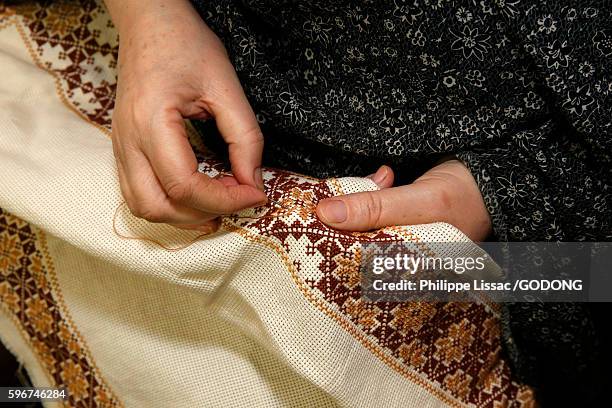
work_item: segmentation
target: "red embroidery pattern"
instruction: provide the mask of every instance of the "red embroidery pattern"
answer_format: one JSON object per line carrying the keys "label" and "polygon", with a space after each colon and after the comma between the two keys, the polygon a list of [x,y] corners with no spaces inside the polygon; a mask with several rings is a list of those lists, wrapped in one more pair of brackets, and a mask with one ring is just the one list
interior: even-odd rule
{"label": "red embroidery pattern", "polygon": [[44,238],[32,226],[0,209],[0,308],[9,315],[20,330],[23,336],[37,356],[41,365],[46,371],[51,382],[59,387],[65,387],[68,391],[67,405],[73,407],[117,407],[122,406],[105,383],[77,331],[63,308],[61,296],[55,289],[53,266],[47,254]]}
{"label": "red embroidery pattern", "polygon": [[110,129],[116,86],[115,68],[117,63],[118,37],[112,28],[113,24],[104,7],[94,1],[84,1],[56,0],[51,2],[24,2],[15,6],[11,10],[22,18],[32,50],[42,66],[60,79],[62,90],[73,106],[91,122]]}
{"label": "red embroidery pattern", "polygon": [[[358,337],[383,360],[393,359],[392,365],[412,380],[418,381],[418,375],[424,375],[429,381],[420,384],[451,405],[471,404],[481,407],[529,407],[534,405],[532,390],[512,380],[510,368],[501,354],[500,329],[497,315],[487,307],[473,303],[368,303],[361,300],[359,271],[360,259],[360,243],[369,242],[418,240],[401,229],[390,229],[368,233],[348,233],[331,229],[320,222],[314,214],[314,207],[319,200],[339,193],[338,188],[332,189],[329,182],[303,179],[282,171],[275,171],[271,180],[266,182],[267,194],[282,207],[291,209],[290,215],[273,218],[264,217],[256,219],[226,217],[224,225],[227,229],[249,231],[245,236],[268,237],[273,248],[284,254],[295,273],[295,278],[304,285],[314,303],[323,302],[326,311],[352,323],[346,328]],[[306,248],[306,255],[320,260],[314,269],[305,270],[309,265],[303,251],[297,256],[289,250],[290,243],[299,240]],[[265,214],[267,210],[261,209],[254,216]]]}

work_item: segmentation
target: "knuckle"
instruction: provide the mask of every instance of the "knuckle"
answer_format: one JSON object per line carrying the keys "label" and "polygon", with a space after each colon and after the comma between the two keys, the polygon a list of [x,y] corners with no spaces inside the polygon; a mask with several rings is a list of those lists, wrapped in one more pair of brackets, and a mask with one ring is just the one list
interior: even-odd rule
{"label": "knuckle", "polygon": [[231,213],[237,211],[241,209],[240,203],[242,198],[239,190],[234,188],[229,188],[227,191],[227,200],[223,200],[223,201],[219,203],[219,210],[223,213]]}
{"label": "knuckle", "polygon": [[149,100],[157,100],[151,95],[143,94],[133,102],[129,109],[129,113],[126,117],[136,129],[143,130],[150,128],[151,120],[156,110],[150,106]]}
{"label": "knuckle", "polygon": [[166,193],[171,200],[178,202],[183,202],[189,200],[193,192],[193,188],[192,184],[184,180],[178,180],[171,182],[167,183],[165,187]]}
{"label": "knuckle", "polygon": [[163,214],[153,211],[147,211],[149,212],[145,212],[142,218],[150,222],[155,223],[162,223],[166,221],[166,219],[163,215]]}
{"label": "knuckle", "polygon": [[144,208],[132,200],[128,200],[127,203],[128,208],[131,214],[135,217],[139,218],[143,218],[142,216],[144,212]]}
{"label": "knuckle", "polygon": [[146,130],[149,125],[149,116],[150,112],[140,104],[136,104],[132,109],[130,120],[132,123],[135,129],[142,130]]}
{"label": "knuckle", "polygon": [[143,203],[137,202],[127,203],[130,211],[135,217],[147,220],[147,221],[156,223],[164,221],[164,216],[160,211],[156,210],[154,206],[151,206]]}
{"label": "knuckle", "polygon": [[253,147],[261,145],[263,148],[264,140],[263,134],[258,124],[256,123],[237,134],[228,135],[226,142],[232,145],[243,147]]}
{"label": "knuckle", "polygon": [[451,211],[452,207],[452,199],[451,194],[447,188],[437,187],[439,188],[433,188],[429,191],[429,195],[428,200],[431,204],[431,208],[433,213],[434,218],[439,221],[444,221],[448,216]]}
{"label": "knuckle", "polygon": [[254,126],[250,128],[245,132],[243,136],[244,140],[250,144],[262,144],[264,141],[263,133],[258,125],[254,125]]}
{"label": "knuckle", "polygon": [[379,194],[370,193],[366,194],[362,203],[361,210],[363,219],[365,219],[368,225],[368,226],[375,227],[379,226],[380,224],[383,212],[383,206],[381,198]]}

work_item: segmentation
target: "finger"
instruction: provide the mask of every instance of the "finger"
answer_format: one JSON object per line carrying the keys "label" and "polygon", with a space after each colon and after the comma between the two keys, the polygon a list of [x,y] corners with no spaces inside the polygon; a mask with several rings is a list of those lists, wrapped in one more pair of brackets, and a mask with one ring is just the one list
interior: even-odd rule
{"label": "finger", "polygon": [[323,223],[338,229],[353,231],[365,231],[393,225],[408,225],[428,223],[438,221],[441,214],[437,209],[438,199],[436,191],[421,182],[415,184],[369,192],[355,193],[323,200],[317,205],[316,213]]}
{"label": "finger", "polygon": [[233,177],[231,176],[225,176],[218,179],[224,186],[229,187],[239,185],[238,181]]}
{"label": "finger", "polygon": [[120,161],[116,155],[117,172],[120,188],[121,193],[123,197],[126,202],[132,202],[134,197],[130,187],[129,183],[126,178],[125,171]]}
{"label": "finger", "polygon": [[219,95],[219,100],[211,106],[219,132],[228,145],[229,153],[229,159],[231,164],[232,172],[239,183],[248,185],[263,190],[264,188],[261,172],[261,162],[264,143],[264,139],[254,113],[236,76],[231,80],[231,84],[223,95]]}
{"label": "finger", "polygon": [[234,212],[239,210],[264,204],[268,200],[263,191],[249,185],[231,185],[209,177],[197,171],[197,160],[187,137],[183,119],[180,113],[172,110],[158,116],[153,128],[154,134],[145,142],[145,153],[149,162],[160,182],[163,189],[171,201],[212,214],[225,214]]}
{"label": "finger", "polygon": [[372,179],[378,186],[381,189],[392,187],[394,180],[394,175],[393,170],[389,166],[383,165],[375,173],[366,177]]}
{"label": "finger", "polygon": [[203,224],[217,216],[172,202],[167,197],[148,162],[142,153],[131,151],[125,160],[117,160],[121,184],[125,186],[124,196],[131,212],[136,216],[152,222],[158,222],[180,224]]}
{"label": "finger", "polygon": [[217,219],[200,224],[169,224],[177,228],[187,230],[192,230],[201,232],[204,234],[210,234],[218,230],[220,223]]}

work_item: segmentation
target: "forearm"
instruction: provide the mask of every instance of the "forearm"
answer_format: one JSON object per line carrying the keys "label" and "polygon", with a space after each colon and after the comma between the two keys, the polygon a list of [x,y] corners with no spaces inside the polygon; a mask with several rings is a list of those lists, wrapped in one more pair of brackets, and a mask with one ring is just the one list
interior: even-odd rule
{"label": "forearm", "polygon": [[177,18],[181,19],[184,24],[186,18],[200,19],[188,0],[151,0],[147,1],[135,0],[105,0],[106,6],[110,14],[112,19],[120,34],[129,32],[131,28],[135,26],[135,22],[149,24],[154,24],[162,19],[167,20],[171,20]]}
{"label": "forearm", "polygon": [[[194,59],[205,59],[210,66],[227,60],[227,55],[224,47],[217,37],[207,26],[188,0],[153,0],[146,2],[138,0],[105,0],[113,21],[117,27],[120,38],[118,69],[120,91],[128,84],[140,80],[145,76],[149,78],[160,74],[159,67],[151,64],[141,64],[137,61],[155,61],[159,55],[163,55],[164,64],[170,72],[183,72],[186,61]],[[183,50],[193,48],[193,43],[197,38],[207,45],[199,53],[185,57]],[[164,85],[160,84],[163,90]]]}

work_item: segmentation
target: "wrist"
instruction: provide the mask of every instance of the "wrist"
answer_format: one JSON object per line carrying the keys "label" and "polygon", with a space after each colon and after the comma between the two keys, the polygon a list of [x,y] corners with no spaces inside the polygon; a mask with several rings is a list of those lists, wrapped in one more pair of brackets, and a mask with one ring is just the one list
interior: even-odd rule
{"label": "wrist", "polygon": [[144,2],[140,0],[105,0],[105,3],[114,24],[120,36],[124,38],[129,38],[132,32],[146,33],[146,32],[162,22],[167,22],[178,18],[184,21],[194,15],[195,11],[188,0],[151,0]]}

